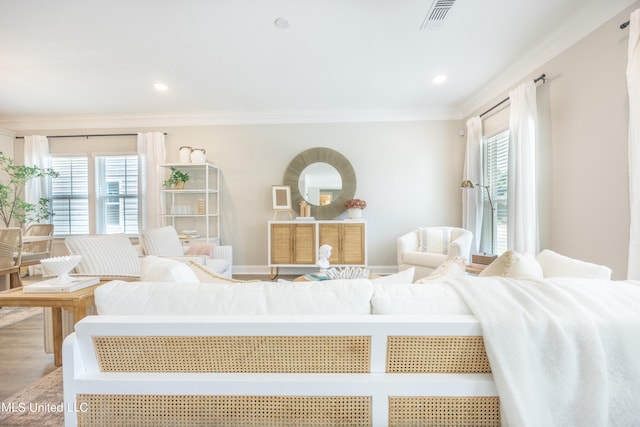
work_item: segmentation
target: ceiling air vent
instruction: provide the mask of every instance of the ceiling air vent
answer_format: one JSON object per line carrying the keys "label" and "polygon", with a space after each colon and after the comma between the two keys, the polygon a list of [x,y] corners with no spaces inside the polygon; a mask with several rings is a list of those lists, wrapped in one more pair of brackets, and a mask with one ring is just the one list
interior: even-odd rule
{"label": "ceiling air vent", "polygon": [[434,0],[421,25],[419,30],[431,29],[436,28],[442,26],[445,20],[448,13],[454,5],[456,0]]}

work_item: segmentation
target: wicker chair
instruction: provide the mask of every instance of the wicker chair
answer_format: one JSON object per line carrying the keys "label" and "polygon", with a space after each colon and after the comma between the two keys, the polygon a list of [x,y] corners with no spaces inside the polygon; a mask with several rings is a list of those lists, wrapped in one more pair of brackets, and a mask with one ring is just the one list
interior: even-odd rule
{"label": "wicker chair", "polygon": [[23,242],[21,260],[21,267],[30,266],[39,264],[41,260],[51,257],[52,249],[54,225],[52,224],[31,224],[25,229],[23,236]]}
{"label": "wicker chair", "polygon": [[19,271],[20,273],[22,243],[22,228],[2,228],[0,231],[0,276],[9,275],[9,287],[13,288],[22,286]]}

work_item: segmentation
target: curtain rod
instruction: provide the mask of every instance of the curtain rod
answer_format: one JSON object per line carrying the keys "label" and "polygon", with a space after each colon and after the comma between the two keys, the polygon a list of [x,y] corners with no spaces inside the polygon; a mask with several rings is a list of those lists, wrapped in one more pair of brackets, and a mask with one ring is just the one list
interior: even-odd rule
{"label": "curtain rod", "polygon": [[623,23],[619,26],[620,29],[624,29],[630,25],[630,21],[627,21]]}
{"label": "curtain rod", "polygon": [[[509,101],[509,97],[506,97],[506,98],[502,100],[490,108],[479,115],[480,117],[484,116],[490,112],[497,108],[503,104]],[[541,79],[544,84],[546,81],[546,74],[541,74],[540,76],[535,79],[534,78],[534,83],[538,83]]]}
{"label": "curtain rod", "polygon": [[[100,137],[110,137],[133,136],[137,136],[137,133],[124,133],[122,134],[101,134],[79,135],[61,135],[47,136],[48,139],[59,138],[79,138]],[[15,139],[24,139],[24,136],[19,136]],[[166,136],[167,134],[165,131],[164,135]]]}

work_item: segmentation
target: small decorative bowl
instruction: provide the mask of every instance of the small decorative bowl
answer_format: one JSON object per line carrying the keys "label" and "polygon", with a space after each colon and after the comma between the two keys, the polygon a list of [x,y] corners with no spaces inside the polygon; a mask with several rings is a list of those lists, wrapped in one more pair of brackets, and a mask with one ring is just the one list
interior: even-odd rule
{"label": "small decorative bowl", "polygon": [[68,256],[60,256],[41,260],[44,276],[52,276],[56,274],[57,278],[53,280],[54,283],[61,284],[69,283],[74,280],[67,274],[80,263],[83,255],[70,255]]}

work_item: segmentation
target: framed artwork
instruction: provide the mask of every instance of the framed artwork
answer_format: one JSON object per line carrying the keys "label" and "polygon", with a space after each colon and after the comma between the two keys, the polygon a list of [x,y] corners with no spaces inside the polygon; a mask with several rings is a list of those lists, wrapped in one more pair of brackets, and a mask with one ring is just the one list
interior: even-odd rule
{"label": "framed artwork", "polygon": [[273,210],[292,210],[291,187],[287,185],[272,185],[272,192]]}

